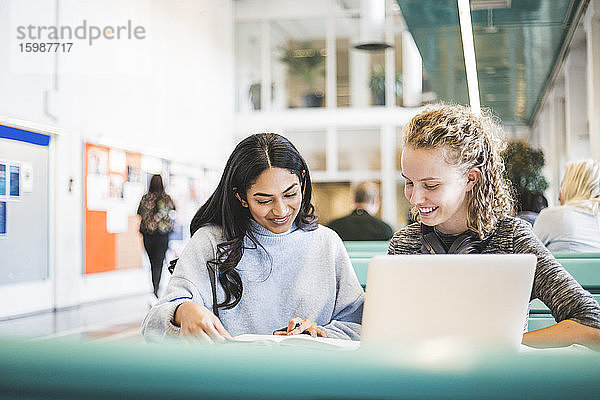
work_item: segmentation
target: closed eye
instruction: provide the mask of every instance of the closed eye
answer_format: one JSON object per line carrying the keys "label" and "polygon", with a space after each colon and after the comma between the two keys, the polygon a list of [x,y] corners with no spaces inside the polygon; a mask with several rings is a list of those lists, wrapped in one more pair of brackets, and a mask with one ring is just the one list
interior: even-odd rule
{"label": "closed eye", "polygon": [[290,194],[286,194],[284,197],[288,198],[295,197],[298,193],[298,191],[295,192]]}
{"label": "closed eye", "polygon": [[433,190],[437,188],[438,186],[439,188],[439,184],[435,184],[431,185],[424,184],[424,188],[428,190]]}

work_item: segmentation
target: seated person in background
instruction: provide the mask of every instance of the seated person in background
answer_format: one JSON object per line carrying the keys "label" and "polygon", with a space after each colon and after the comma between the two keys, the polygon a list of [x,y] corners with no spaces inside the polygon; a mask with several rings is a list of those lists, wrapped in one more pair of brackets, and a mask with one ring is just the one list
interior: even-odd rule
{"label": "seated person in background", "polygon": [[547,200],[542,193],[535,191],[525,190],[518,194],[518,208],[519,210],[516,214],[516,216],[528,222],[533,226],[537,217],[538,217],[540,211],[548,206]]}
{"label": "seated person in background", "polygon": [[565,174],[562,181],[559,196],[560,206],[546,208],[539,215],[534,226],[534,232],[551,252],[600,252],[600,163],[593,160],[581,160],[567,163]]}
{"label": "seated person in background", "polygon": [[217,188],[193,218],[190,228],[192,235],[176,264],[166,292],[150,310],[142,324],[142,334],[149,340],[161,340],[171,335],[190,336],[210,342],[242,334],[271,334],[283,327],[287,327],[280,334],[296,335],[306,331],[313,336],[359,339],[364,295],[342,242],[334,232],[318,224],[311,201],[312,187],[307,164],[292,144],[281,135],[266,133],[249,136],[238,144],[229,158]]}
{"label": "seated person in background", "polygon": [[348,215],[330,222],[327,226],[337,232],[341,239],[345,241],[387,241],[393,236],[393,229],[386,223],[373,215],[378,212],[380,205],[379,191],[377,185],[373,182],[363,182],[358,184],[354,191],[354,211]]}
{"label": "seated person in background", "polygon": [[500,153],[505,143],[499,136],[500,128],[491,116],[479,116],[471,112],[469,108],[456,105],[436,105],[427,108],[411,120],[404,130],[402,158],[402,173],[406,180],[405,193],[419,221],[404,228],[395,234],[390,243],[388,254],[485,253],[530,253],[538,256],[531,299],[539,298],[547,305],[558,323],[549,327],[525,333],[522,343],[534,347],[561,347],[576,343],[600,348],[600,304],[577,283],[535,236],[530,225],[521,219],[510,216],[513,206],[508,184],[503,176],[504,166]]}

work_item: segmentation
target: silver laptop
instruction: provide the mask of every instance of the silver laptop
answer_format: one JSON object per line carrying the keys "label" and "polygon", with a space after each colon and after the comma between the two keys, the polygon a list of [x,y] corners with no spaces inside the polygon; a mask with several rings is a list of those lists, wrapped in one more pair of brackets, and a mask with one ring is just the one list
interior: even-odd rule
{"label": "silver laptop", "polygon": [[531,254],[491,255],[470,254],[466,255],[399,255],[374,257],[369,265],[362,325],[361,340],[363,344],[395,343],[403,345],[440,339],[477,346],[519,348],[527,316],[529,299],[531,293],[536,262],[536,256]]}

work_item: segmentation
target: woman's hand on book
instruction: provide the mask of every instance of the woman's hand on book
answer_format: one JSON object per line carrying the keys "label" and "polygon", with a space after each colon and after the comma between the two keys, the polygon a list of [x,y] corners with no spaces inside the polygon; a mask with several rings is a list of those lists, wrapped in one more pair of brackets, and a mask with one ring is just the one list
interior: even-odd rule
{"label": "woman's hand on book", "polygon": [[233,338],[223,326],[220,320],[207,308],[199,304],[192,302],[185,302],[178,307],[175,314],[175,321],[180,327],[180,335],[185,337],[198,339],[209,342],[220,341]]}
{"label": "woman's hand on book", "polygon": [[304,332],[308,332],[312,337],[327,337],[327,333],[322,329],[318,327],[316,323],[307,319],[303,319],[298,317],[296,317],[289,320],[288,326],[286,330],[275,331],[273,335],[295,335],[300,334]]}

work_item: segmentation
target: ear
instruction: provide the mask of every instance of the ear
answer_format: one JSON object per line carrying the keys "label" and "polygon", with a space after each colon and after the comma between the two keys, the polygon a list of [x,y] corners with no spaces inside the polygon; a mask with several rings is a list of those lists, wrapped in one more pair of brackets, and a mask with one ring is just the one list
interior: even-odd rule
{"label": "ear", "polygon": [[481,173],[480,169],[476,167],[472,167],[467,173],[467,184],[466,189],[467,191],[471,191],[481,178]]}
{"label": "ear", "polygon": [[235,193],[236,198],[240,201],[241,205],[246,208],[248,207],[248,203],[243,199],[241,197],[238,192]]}

